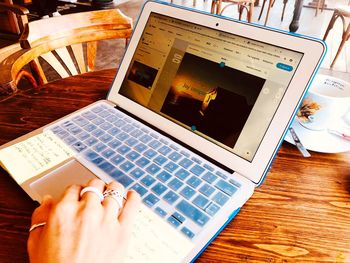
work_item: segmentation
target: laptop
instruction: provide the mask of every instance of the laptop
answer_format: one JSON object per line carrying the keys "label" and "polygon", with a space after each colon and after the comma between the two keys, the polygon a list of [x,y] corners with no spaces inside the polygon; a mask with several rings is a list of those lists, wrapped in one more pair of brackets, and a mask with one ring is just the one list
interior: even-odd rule
{"label": "laptop", "polygon": [[[147,2],[144,6],[123,59],[106,100],[99,101],[3,146],[0,155],[2,165],[32,199],[40,201],[43,195],[50,194],[57,198],[66,186],[75,183],[84,184],[92,178],[98,177],[107,182],[115,180],[140,194],[143,201],[134,229],[126,262],[187,262],[195,260],[211,241],[234,217],[264,179],[297,109],[325,53],[325,46],[322,41],[275,30],[161,2]],[[15,166],[8,160],[20,153]],[[33,165],[24,172],[22,167]],[[34,167],[35,161],[40,167]]]}

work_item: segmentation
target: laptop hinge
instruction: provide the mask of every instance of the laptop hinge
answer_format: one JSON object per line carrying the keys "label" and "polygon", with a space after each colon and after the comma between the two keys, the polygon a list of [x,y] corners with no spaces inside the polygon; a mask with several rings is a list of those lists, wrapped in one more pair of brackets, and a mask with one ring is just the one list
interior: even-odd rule
{"label": "laptop hinge", "polygon": [[121,111],[126,114],[140,122],[148,126],[156,131],[161,134],[169,138],[179,144],[185,148],[186,148],[205,159],[209,162],[228,172],[229,173],[233,174],[234,172],[233,170],[202,153],[197,150],[194,148],[182,142],[176,138],[169,134],[161,130],[149,123],[143,120],[129,112],[122,108],[117,105],[114,108]]}

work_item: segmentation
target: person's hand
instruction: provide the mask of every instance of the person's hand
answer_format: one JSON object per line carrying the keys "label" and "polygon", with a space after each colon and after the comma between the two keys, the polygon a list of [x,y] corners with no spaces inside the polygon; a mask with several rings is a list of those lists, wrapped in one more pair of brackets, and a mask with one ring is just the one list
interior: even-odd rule
{"label": "person's hand", "polygon": [[[87,192],[80,198],[81,186],[74,185],[67,188],[60,201],[59,200],[56,204],[50,196],[44,197],[42,204],[34,211],[31,225],[46,222],[45,226],[36,228],[30,232],[28,243],[28,252],[31,263],[98,263],[121,262],[125,255],[133,223],[140,204],[140,197],[136,192],[130,191],[127,193],[125,205],[119,212],[119,204],[113,197],[106,197],[102,203],[98,195],[92,192]],[[106,189],[114,189],[122,193],[125,191],[122,185],[116,182],[112,182],[106,186],[104,182],[98,179],[94,179],[89,182],[88,186],[94,186],[102,192]]]}

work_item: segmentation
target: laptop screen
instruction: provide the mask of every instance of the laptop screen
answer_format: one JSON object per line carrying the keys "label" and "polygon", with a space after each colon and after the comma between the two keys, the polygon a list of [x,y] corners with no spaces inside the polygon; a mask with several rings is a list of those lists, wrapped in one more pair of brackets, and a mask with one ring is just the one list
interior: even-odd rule
{"label": "laptop screen", "polygon": [[294,73],[304,54],[297,52],[199,25],[155,13],[151,13],[126,75],[119,92],[130,99],[184,127],[248,161],[252,161]]}

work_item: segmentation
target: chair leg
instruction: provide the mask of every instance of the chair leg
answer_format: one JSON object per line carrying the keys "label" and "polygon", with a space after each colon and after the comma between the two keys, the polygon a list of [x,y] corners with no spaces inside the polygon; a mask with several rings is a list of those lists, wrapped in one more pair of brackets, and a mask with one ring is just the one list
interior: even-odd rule
{"label": "chair leg", "polygon": [[322,1],[321,12],[325,11],[324,10],[325,4],[325,0],[320,0]]}
{"label": "chair leg", "polygon": [[260,20],[264,9],[265,4],[267,0],[263,0],[263,2],[260,13],[258,19],[259,20]]}
{"label": "chair leg", "polygon": [[269,0],[269,4],[266,16],[264,25],[266,26],[268,19],[271,7],[271,6],[273,2],[272,0]]}
{"label": "chair leg", "polygon": [[317,3],[315,14],[316,17],[318,14],[319,9],[321,8],[321,12],[323,12],[325,3],[325,0],[318,0]]}
{"label": "chair leg", "polygon": [[283,8],[281,17],[281,21],[283,21],[284,17],[285,9],[288,2],[288,0],[283,0]]}
{"label": "chair leg", "polygon": [[349,40],[350,34],[350,23],[349,23],[347,28],[345,32],[345,27],[344,30],[342,37],[342,40],[340,45],[338,49],[335,57],[330,67],[332,68],[333,67],[341,52],[347,40]]}
{"label": "chair leg", "polygon": [[221,10],[219,10],[219,1],[221,0],[214,0],[212,1],[211,12],[213,14],[220,14]]}
{"label": "chair leg", "polygon": [[216,13],[216,14],[220,14],[221,13],[222,1],[223,0],[217,0]]}
{"label": "chair leg", "polygon": [[335,22],[339,15],[338,14],[336,10],[335,10],[331,19],[327,28],[324,36],[323,39],[325,41],[330,31],[333,27]]}
{"label": "chair leg", "polygon": [[211,9],[211,14],[215,14],[216,12],[215,11],[217,2],[216,4],[216,0],[212,0]]}
{"label": "chair leg", "polygon": [[239,19],[240,21],[242,18],[242,14],[244,10],[244,7],[240,4],[238,4]]}
{"label": "chair leg", "polygon": [[252,22],[253,16],[254,4],[253,2],[249,4],[249,8],[247,16],[247,20],[250,24]]}

